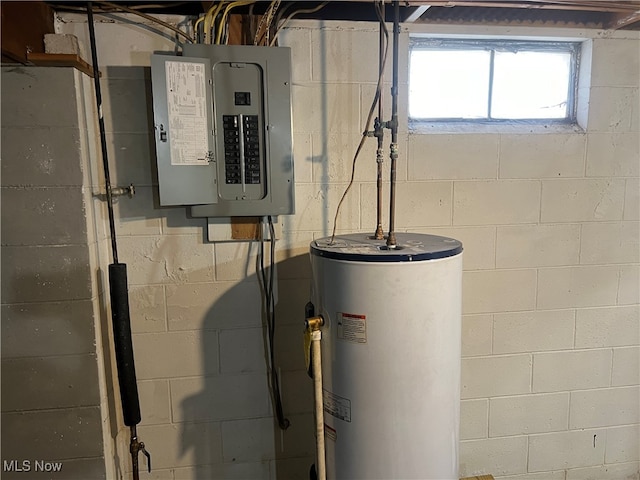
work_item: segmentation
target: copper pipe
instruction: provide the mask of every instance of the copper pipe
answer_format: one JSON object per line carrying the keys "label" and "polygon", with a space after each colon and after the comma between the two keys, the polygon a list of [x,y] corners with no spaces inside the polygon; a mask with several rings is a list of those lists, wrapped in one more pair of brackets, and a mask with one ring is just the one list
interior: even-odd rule
{"label": "copper pipe", "polygon": [[392,87],[391,91],[392,99],[392,117],[390,123],[391,134],[390,157],[391,161],[390,176],[390,205],[389,228],[389,233],[386,244],[388,248],[395,248],[397,245],[395,233],[395,213],[396,173],[398,153],[398,147],[397,143],[398,139],[398,89],[399,33],[400,29],[399,16],[399,2],[394,0],[393,47],[393,60]]}
{"label": "copper pipe", "polygon": [[[383,98],[382,89],[380,89],[378,97],[378,116],[375,122],[374,134],[377,138],[377,152],[376,156],[377,168],[377,224],[374,236],[375,239],[380,240],[384,239],[384,233],[382,225],[382,219],[383,201],[382,197],[383,177],[383,163],[384,159],[383,150],[384,133],[383,120]],[[380,10],[379,54],[379,79],[383,79],[386,52],[385,43],[385,27],[384,23],[385,17],[384,1],[382,0]]]}
{"label": "copper pipe", "polygon": [[139,441],[137,435],[137,427],[134,425],[130,427],[130,452],[132,459],[132,476],[133,480],[139,480],[139,452],[142,452],[147,458],[148,472],[151,473],[151,459],[150,454],[146,451],[144,443]]}

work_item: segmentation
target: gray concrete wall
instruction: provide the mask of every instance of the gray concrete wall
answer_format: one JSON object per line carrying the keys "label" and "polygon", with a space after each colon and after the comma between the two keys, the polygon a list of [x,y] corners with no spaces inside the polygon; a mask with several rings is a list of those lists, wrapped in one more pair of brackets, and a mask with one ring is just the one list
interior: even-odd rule
{"label": "gray concrete wall", "polygon": [[[95,249],[95,228],[87,187],[88,172],[85,167],[88,134],[93,125],[85,119],[82,75],[70,68],[3,67],[2,72],[2,198],[1,213],[2,241],[1,293],[2,337],[2,443],[3,479],[21,478],[90,479],[106,478],[104,455],[103,426],[106,415],[101,406],[102,360],[97,357],[100,335],[96,322],[99,309],[97,283],[94,279]],[[58,473],[36,472],[41,461],[61,463],[61,469]]]}

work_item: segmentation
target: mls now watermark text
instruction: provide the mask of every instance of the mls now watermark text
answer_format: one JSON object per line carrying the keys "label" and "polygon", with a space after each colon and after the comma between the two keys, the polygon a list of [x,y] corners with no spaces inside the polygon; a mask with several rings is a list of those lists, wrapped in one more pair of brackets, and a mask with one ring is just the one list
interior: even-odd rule
{"label": "mls now watermark text", "polygon": [[59,472],[62,470],[63,462],[54,462],[42,460],[3,460],[3,472]]}

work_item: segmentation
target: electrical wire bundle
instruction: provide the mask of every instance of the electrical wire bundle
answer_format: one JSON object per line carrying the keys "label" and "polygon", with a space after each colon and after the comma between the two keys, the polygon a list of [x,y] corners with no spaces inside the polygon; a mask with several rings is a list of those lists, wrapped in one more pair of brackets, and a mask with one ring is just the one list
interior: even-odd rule
{"label": "electrical wire bundle", "polygon": [[[213,2],[208,11],[197,19],[193,26],[195,39],[188,33],[175,26],[156,17],[139,11],[144,8],[171,8],[187,2],[180,2],[138,5],[128,6],[107,1],[98,0],[94,2],[102,7],[93,10],[95,14],[112,14],[117,11],[136,15],[172,31],[188,43],[221,44],[228,44],[230,12],[233,8],[244,6],[251,6],[249,13],[253,19],[252,11],[254,6],[260,0],[242,0],[229,2],[223,1]],[[280,9],[281,0],[272,0],[262,16],[258,25],[251,28],[251,37],[254,45],[275,46],[278,35],[291,19],[298,14],[307,14],[314,13],[325,7],[330,2],[326,1],[312,8],[302,8],[295,10],[285,17],[285,13],[297,4],[307,2],[290,2],[284,8]],[[87,8],[64,5],[65,10],[85,12]]]}
{"label": "electrical wire bundle", "polygon": [[[255,0],[241,0],[243,1],[226,2],[222,1],[213,4],[206,13],[195,22],[194,27],[199,43],[210,44],[225,44],[228,40],[228,17],[231,10],[236,7],[255,4]],[[199,31],[202,25],[202,32]]]}
{"label": "electrical wire bundle", "polygon": [[314,13],[325,7],[329,3],[330,2],[326,1],[313,8],[301,9],[296,10],[287,16],[281,24],[280,22],[285,12],[294,4],[290,4],[281,10],[276,19],[275,26],[276,24],[276,29],[272,38],[270,42],[269,41],[269,46],[275,46],[276,41],[277,37],[280,32],[291,19],[295,16],[299,14],[307,14]]}
{"label": "electrical wire bundle", "polygon": [[230,2],[221,1],[213,3],[206,13],[196,20],[194,26],[197,42],[207,44],[226,44],[228,40],[230,11],[236,7],[251,6],[249,12],[252,17],[249,39],[251,37],[254,45],[275,46],[278,34],[293,17],[299,14],[308,14],[317,12],[330,2],[326,1],[312,8],[302,8],[295,10],[285,17],[285,13],[298,3],[303,2],[291,2],[281,9],[281,0],[272,0],[256,26],[253,22],[252,8],[257,4],[256,0],[242,0]]}
{"label": "electrical wire bundle", "polygon": [[254,45],[260,45],[263,41],[265,45],[269,45],[269,38],[271,26],[276,12],[281,2],[280,0],[273,0],[270,4],[265,13],[261,18],[260,23],[259,23],[254,36]]}
{"label": "electrical wire bundle", "polygon": [[[92,14],[107,14],[111,15],[114,12],[124,12],[139,16],[149,21],[175,32],[178,36],[182,37],[189,43],[193,43],[192,37],[187,33],[181,30],[177,27],[158,18],[140,11],[138,9],[147,8],[168,8],[183,4],[186,2],[180,2],[153,4],[148,4],[137,6],[127,6],[106,1],[99,0],[94,3],[100,5],[99,9],[92,7]],[[62,5],[55,8],[68,11],[88,12],[87,8],[83,6]],[[164,35],[160,31],[150,30],[154,33]]]}
{"label": "electrical wire bundle", "polygon": [[[270,388],[276,417],[280,428],[286,430],[290,425],[290,421],[284,416],[280,388],[280,384],[278,372],[275,362],[275,333],[276,329],[275,296],[275,246],[276,238],[274,225],[272,216],[267,216],[267,225],[269,233],[269,238],[263,239],[260,243],[260,249],[257,261],[258,278],[260,282],[263,295],[263,302],[265,323],[267,328],[267,342],[266,342],[268,357],[270,374]],[[270,262],[268,273],[265,264],[265,242],[270,242],[269,262]]]}
{"label": "electrical wire bundle", "polygon": [[[257,2],[254,0],[242,0],[230,2],[221,1],[213,4],[206,13],[197,20],[194,25],[194,29],[199,43],[210,44],[226,44],[228,41],[228,36],[229,24],[228,26],[229,13],[233,8],[250,5],[253,6]],[[253,37],[254,45],[258,45],[261,40],[265,37],[268,41],[270,28],[281,0],[273,0],[262,17],[259,25]]]}

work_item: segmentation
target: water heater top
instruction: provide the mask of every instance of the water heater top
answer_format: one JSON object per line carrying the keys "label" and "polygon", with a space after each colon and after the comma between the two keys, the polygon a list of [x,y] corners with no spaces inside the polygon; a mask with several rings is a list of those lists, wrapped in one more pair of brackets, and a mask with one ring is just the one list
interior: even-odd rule
{"label": "water heater top", "polygon": [[450,257],[461,253],[463,249],[460,241],[445,237],[425,234],[407,233],[396,233],[397,248],[388,248],[385,240],[372,239],[371,234],[363,233],[336,236],[332,244],[330,236],[311,242],[311,254],[338,260],[369,262],[405,262],[430,260]]}

